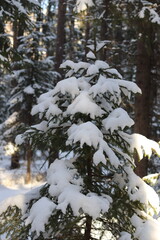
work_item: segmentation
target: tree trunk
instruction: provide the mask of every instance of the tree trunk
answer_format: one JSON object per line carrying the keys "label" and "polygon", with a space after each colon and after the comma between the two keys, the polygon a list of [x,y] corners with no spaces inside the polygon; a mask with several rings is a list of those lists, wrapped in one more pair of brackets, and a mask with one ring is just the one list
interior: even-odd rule
{"label": "tree trunk", "polygon": [[[141,21],[140,25],[140,29],[139,33],[141,34],[140,38],[138,39],[137,48],[137,64],[136,81],[137,85],[141,88],[142,92],[142,95],[138,95],[136,98],[135,103],[135,124],[134,131],[143,135],[149,138],[150,136],[151,104],[151,84],[152,52],[152,32],[151,25],[143,22],[143,24]],[[142,159],[139,163],[136,155],[135,159],[136,165],[135,173],[141,177],[147,175],[148,164],[148,160],[146,156],[143,160]]]}
{"label": "tree trunk", "polygon": [[[92,187],[93,189],[92,184],[92,154],[89,154],[89,157],[87,159],[87,181],[86,179],[87,185],[87,189],[92,192]],[[86,223],[84,237],[85,240],[90,240],[91,238],[92,222],[92,217],[88,216],[86,216]]]}
{"label": "tree trunk", "polygon": [[32,156],[32,152],[30,144],[27,144],[26,151],[26,155],[27,165],[26,180],[26,184],[29,184],[31,181],[31,168]]}
{"label": "tree trunk", "polygon": [[48,160],[48,166],[50,166],[55,160],[55,159],[59,158],[59,151],[57,150],[52,151],[52,149],[50,149]]}
{"label": "tree trunk", "polygon": [[88,50],[87,46],[89,43],[88,42],[90,38],[90,24],[89,20],[86,20],[85,27],[85,58],[88,52]]}
{"label": "tree trunk", "polygon": [[92,217],[88,216],[86,218],[86,224],[85,229],[84,240],[90,240],[91,238],[91,231],[92,221]]}
{"label": "tree trunk", "polygon": [[74,49],[74,44],[75,46],[74,41],[75,41],[74,36],[74,29],[75,25],[74,27],[75,22],[74,11],[75,4],[74,4],[73,0],[72,1],[68,6],[69,10],[68,17],[69,15],[69,33],[68,46],[69,48],[68,49],[69,53],[68,54],[70,59],[73,59]]}
{"label": "tree trunk", "polygon": [[11,155],[11,163],[10,168],[12,169],[16,169],[20,167],[19,160],[19,153],[20,152],[16,151]]}
{"label": "tree trunk", "polygon": [[9,41],[8,37],[3,38],[5,37],[3,35],[5,34],[4,23],[2,19],[0,19],[0,44],[1,42],[0,47],[0,51],[2,51],[3,55],[6,56],[8,55],[7,48],[9,48],[10,44],[9,46]]}
{"label": "tree trunk", "polygon": [[[109,40],[108,32],[107,19],[109,12],[109,6],[110,0],[103,0],[104,10],[105,12],[101,21],[101,25],[100,36],[102,41],[105,40]],[[107,52],[106,48],[103,48],[103,51],[101,51],[101,59],[105,61],[107,57],[106,56],[106,50]]]}
{"label": "tree trunk", "polygon": [[18,21],[16,17],[13,23],[13,48],[16,49],[17,49],[18,45]]}
{"label": "tree trunk", "polygon": [[55,67],[56,71],[61,73],[61,69],[60,71],[59,67],[63,60],[64,54],[65,35],[65,26],[66,16],[65,18],[66,12],[66,0],[59,0],[58,11],[58,16],[57,31],[57,35],[56,50]]}
{"label": "tree trunk", "polygon": [[[48,1],[46,21],[47,22],[43,23],[43,32],[45,35],[49,35],[47,34],[50,33],[52,34],[52,30],[54,32],[53,28],[51,31],[51,25],[50,27],[51,22],[55,21],[53,19],[53,15],[54,15],[52,11],[52,8],[56,6],[53,5],[56,3],[51,0]],[[55,47],[54,48],[55,42],[53,40],[52,41],[48,41],[46,42],[47,58],[48,56],[52,56],[54,55]]]}
{"label": "tree trunk", "polygon": [[[15,51],[16,51],[20,43],[20,39],[19,41],[18,37],[23,36],[24,32],[24,27],[22,23],[22,22],[19,21],[16,15],[16,12],[15,14],[15,18],[13,24],[13,47]],[[17,150],[16,152],[12,154],[11,159],[11,169],[15,169],[20,167],[19,161],[20,155],[19,157],[19,153]],[[16,88],[17,86],[17,80],[16,78],[13,82],[12,80],[13,87]],[[14,135],[12,141],[11,139],[13,146],[14,144]],[[16,111],[16,109],[12,110],[15,111]],[[11,69],[14,70],[14,69],[15,68]]]}
{"label": "tree trunk", "polygon": [[20,19],[18,22],[18,32],[17,30],[18,34],[17,38],[18,36],[17,43],[17,48],[20,44],[21,39],[18,38],[21,37],[24,35],[24,30],[25,32],[24,26],[25,22],[22,22]]}
{"label": "tree trunk", "polygon": [[153,78],[152,85],[151,91],[152,89],[152,134],[151,139],[153,139],[158,142],[160,139],[160,130],[159,132],[160,126],[160,111],[159,113],[160,105],[160,66],[160,30],[158,25],[154,25],[154,29],[152,30],[156,33],[155,35],[154,48],[153,46],[154,54],[154,59],[153,64],[154,68],[152,74]]}

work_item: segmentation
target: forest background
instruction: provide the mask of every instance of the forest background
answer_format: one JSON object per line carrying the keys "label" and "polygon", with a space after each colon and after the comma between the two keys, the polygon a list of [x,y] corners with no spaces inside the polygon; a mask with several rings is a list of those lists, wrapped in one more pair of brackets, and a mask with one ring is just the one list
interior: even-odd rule
{"label": "forest background", "polygon": [[[149,138],[159,142],[160,128],[160,27],[160,6],[158,1],[128,0],[121,1],[99,0],[40,0],[6,0],[1,2],[0,9],[0,99],[1,115],[0,119],[1,143],[1,160],[2,164],[6,153],[10,156],[10,169],[22,169],[22,158],[27,170],[25,178],[25,183],[31,183],[33,175],[33,162],[40,166],[39,171],[46,163],[49,167],[47,178],[48,183],[39,192],[35,199],[31,199],[27,202],[28,206],[26,221],[24,224],[18,200],[15,207],[11,201],[8,206],[13,206],[1,210],[2,218],[1,231],[3,235],[7,231],[15,236],[36,238],[40,236],[44,239],[52,236],[54,240],[59,232],[54,223],[62,221],[62,237],[83,237],[88,240],[94,235],[92,230],[98,228],[94,218],[103,213],[100,220],[104,225],[104,233],[106,229],[106,221],[115,239],[150,239],[145,228],[150,223],[149,232],[156,240],[159,234],[159,223],[150,218],[157,210],[159,201],[152,191],[141,179],[142,178],[150,184],[148,174],[159,183],[159,158],[154,156],[149,160],[152,150],[159,152],[158,144],[146,139]],[[41,219],[42,229],[40,229],[38,217],[42,217],[45,212],[39,214],[39,210],[43,205],[51,213],[50,209],[56,210],[51,216],[47,215]],[[107,96],[101,87],[105,74],[110,83],[107,87]],[[140,137],[142,142],[132,142],[132,137],[137,136],[131,133],[140,133],[148,138]],[[76,160],[59,161],[55,158],[63,159],[63,154],[69,158],[73,153]],[[125,224],[121,224],[122,207],[126,213]],[[85,107],[79,108],[83,102],[82,95],[91,109]],[[71,198],[72,194],[83,201],[78,201],[76,206]],[[139,219],[143,227],[140,232],[135,219]],[[94,208],[90,208],[90,201],[99,207],[97,213]],[[132,169],[133,150],[136,168],[134,173]],[[65,187],[74,190],[70,197]],[[114,203],[118,212],[115,222]],[[119,122],[111,123],[110,119],[118,118]],[[81,104],[74,108],[72,101]],[[130,119],[125,110],[130,114],[136,124]],[[80,162],[86,158],[86,167]],[[139,93],[134,97],[129,95],[132,93]],[[122,131],[129,127],[127,134]],[[126,184],[123,189],[122,178]],[[131,97],[128,104],[126,97]],[[24,133],[32,138],[25,138]],[[45,120],[38,124],[40,118]],[[105,165],[106,159],[111,162]],[[142,94],[135,84],[141,88]],[[83,176],[83,184],[79,174]],[[157,229],[152,228],[152,222]],[[96,137],[92,138],[91,131]],[[118,94],[122,91],[122,98]],[[159,186],[155,187],[158,193]],[[106,141],[104,143],[102,132]],[[120,102],[124,109],[120,108]],[[80,222],[83,217],[84,223]],[[106,106],[104,100],[108,101]],[[122,180],[117,182],[116,178]],[[143,215],[139,213],[144,210]],[[154,201],[150,198],[154,196]],[[73,224],[74,228],[69,228]],[[143,160],[139,161],[144,155]],[[19,228],[22,223],[23,227]]]}
{"label": "forest background", "polygon": [[[160,133],[160,80],[160,16],[159,18],[160,6],[158,1],[145,1],[141,0],[133,1],[112,1],[108,0],[92,1],[84,1],[64,0],[42,0],[38,1],[34,0],[16,1],[1,1],[0,12],[0,69],[1,73],[0,84],[0,100],[1,114],[0,118],[1,126],[1,141],[2,149],[10,149],[11,161],[11,168],[15,168],[19,167],[19,160],[22,155],[28,163],[28,181],[30,181],[31,161],[36,158],[35,154],[36,150],[31,149],[29,143],[22,147],[16,147],[14,140],[16,135],[24,131],[27,127],[36,124],[36,119],[30,113],[38,98],[41,94],[54,87],[57,82],[64,77],[64,73],[59,67],[61,63],[68,59],[78,62],[86,59],[87,51],[88,53],[87,45],[103,42],[105,46],[104,50],[99,53],[100,59],[105,60],[119,71],[125,79],[136,82],[141,89],[143,94],[138,96],[132,102],[136,105],[130,104],[126,105],[126,109],[134,116],[135,124],[133,132],[140,133],[149,138],[159,141]],[[142,177],[150,173],[156,172],[159,165],[156,159],[148,162],[148,158],[144,158],[138,165],[137,171],[138,175]],[[48,151],[44,146],[40,146],[40,150],[45,154],[47,154],[43,149]],[[48,155],[51,157],[47,157],[50,164],[55,156]],[[57,154],[57,151],[51,154]]]}

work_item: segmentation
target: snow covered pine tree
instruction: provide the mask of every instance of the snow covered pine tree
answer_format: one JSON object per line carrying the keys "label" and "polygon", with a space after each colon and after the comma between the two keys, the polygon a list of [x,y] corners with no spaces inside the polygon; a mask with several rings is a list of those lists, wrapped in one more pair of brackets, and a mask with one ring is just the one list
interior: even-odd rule
{"label": "snow covered pine tree", "polygon": [[54,89],[40,96],[38,103],[32,110],[32,115],[39,114],[41,122],[33,127],[23,136],[17,136],[16,141],[19,145],[28,134],[32,140],[37,139],[47,144],[50,140],[56,147],[59,143],[58,149],[63,151],[63,156],[52,163],[48,171],[47,182],[42,188],[35,190],[30,194],[9,199],[0,206],[1,216],[0,228],[6,231],[4,218],[7,216],[11,224],[17,213],[22,216],[21,226],[12,227],[12,239],[42,239],[85,240],[94,239],[145,240],[159,240],[160,232],[160,223],[155,219],[159,211],[159,198],[153,189],[134,173],[134,161],[133,154],[136,149],[140,159],[145,155],[150,157],[153,150],[160,155],[159,144],[138,134],[130,134],[130,129],[134,122],[123,108],[123,101],[129,99],[132,93],[142,93],[135,83],[124,80],[117,70],[112,68],[105,62],[96,59],[97,53],[104,44],[100,43],[95,46],[89,46],[90,50],[87,56],[88,61],[75,63],[68,60],[60,66],[66,70],[66,78],[58,83]]}

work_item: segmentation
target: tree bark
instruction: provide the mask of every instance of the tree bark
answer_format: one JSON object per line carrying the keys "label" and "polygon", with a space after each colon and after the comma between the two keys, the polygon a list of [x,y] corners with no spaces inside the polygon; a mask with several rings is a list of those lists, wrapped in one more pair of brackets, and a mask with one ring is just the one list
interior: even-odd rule
{"label": "tree bark", "polygon": [[92,221],[92,217],[88,216],[86,216],[86,224],[85,229],[84,240],[90,240],[91,238],[91,231]]}
{"label": "tree bark", "polygon": [[[87,186],[88,184],[87,189],[90,191],[92,191],[92,187],[93,189],[92,184],[92,154],[89,154],[88,158],[87,159]],[[85,230],[84,239],[86,240],[90,240],[91,238],[92,222],[92,217],[90,216],[86,216],[86,223]]]}
{"label": "tree bark", "polygon": [[[150,136],[151,104],[151,82],[152,54],[152,32],[151,25],[152,24],[143,22],[144,23],[140,23],[140,27],[139,32],[140,36],[138,40],[137,47],[137,64],[136,81],[137,85],[141,88],[142,92],[142,95],[140,95],[136,96],[135,105],[135,124],[134,131],[143,135],[149,138]],[[147,175],[148,164],[148,160],[146,156],[142,161],[138,162],[138,157],[136,155],[135,159],[136,165],[135,173],[141,177]]]}
{"label": "tree bark", "polygon": [[12,169],[16,169],[20,167],[19,160],[19,152],[18,151],[14,151],[16,152],[12,154],[11,157],[11,163],[10,168]]}
{"label": "tree bark", "polygon": [[55,160],[55,159],[59,158],[59,151],[58,150],[54,150],[54,151],[51,149],[50,148],[48,162],[48,166],[50,166]]}
{"label": "tree bark", "polygon": [[87,46],[89,43],[88,42],[90,38],[90,24],[89,20],[86,20],[85,27],[85,58],[88,52],[88,50]]}
{"label": "tree bark", "polygon": [[7,48],[9,48],[10,44],[9,46],[9,39],[5,36],[6,37],[2,36],[6,34],[5,33],[4,23],[2,19],[0,19],[0,44],[1,42],[0,47],[0,51],[2,51],[3,55],[6,56],[8,55],[7,50],[6,52]]}
{"label": "tree bark", "polygon": [[18,45],[18,22],[17,18],[15,18],[13,24],[13,48],[16,49],[17,49]]}
{"label": "tree bark", "polygon": [[[52,30],[51,32],[51,25],[50,27],[51,22],[55,21],[53,19],[53,17],[54,15],[52,11],[52,7],[56,7],[53,5],[56,3],[51,0],[48,0],[47,12],[46,21],[47,22],[43,22],[43,32],[46,36],[47,35],[50,33],[52,34],[52,32],[53,31],[54,32],[53,28]],[[53,40],[51,41],[47,41],[46,43],[47,57],[49,56],[53,56],[55,51],[55,46],[54,48],[55,42]]]}
{"label": "tree bark", "polygon": [[[104,10],[105,12],[101,21],[101,27],[100,36],[102,41],[105,40],[109,40],[108,31],[107,19],[109,12],[109,6],[110,0],[103,0]],[[104,47],[102,52],[101,50],[101,59],[105,61],[106,59],[106,50]]]}
{"label": "tree bark", "polygon": [[27,144],[26,155],[27,165],[26,180],[26,184],[29,184],[31,181],[31,166],[32,156],[32,152],[30,144]]}
{"label": "tree bark", "polygon": [[68,12],[69,20],[69,37],[68,41],[70,42],[68,42],[69,48],[68,47],[69,54],[69,58],[72,59],[73,59],[74,49],[74,40],[75,42],[74,35],[74,28],[75,22],[74,13],[75,1],[71,0],[73,1],[68,5],[69,13]]}
{"label": "tree bark", "polygon": [[57,31],[57,35],[56,50],[55,67],[56,71],[60,73],[61,73],[61,69],[60,71],[59,67],[63,60],[65,39],[65,32],[66,10],[66,0],[59,0],[58,11],[58,16]]}

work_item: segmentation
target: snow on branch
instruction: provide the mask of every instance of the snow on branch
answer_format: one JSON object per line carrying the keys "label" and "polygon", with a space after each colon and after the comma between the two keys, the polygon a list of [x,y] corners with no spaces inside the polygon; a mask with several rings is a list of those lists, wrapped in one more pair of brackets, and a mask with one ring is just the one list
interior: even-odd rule
{"label": "snow on branch", "polygon": [[92,146],[96,149],[100,141],[103,137],[103,135],[99,129],[92,123],[91,122],[87,122],[79,125],[73,125],[69,128],[68,132],[69,138],[68,136],[67,144],[72,144],[73,141],[73,143],[80,142],[80,147],[82,148],[85,142],[88,146]]}
{"label": "snow on branch", "polygon": [[81,113],[85,114],[90,115],[91,118],[94,119],[97,117],[101,117],[105,112],[95,103],[94,102],[90,96],[89,96],[88,92],[82,91],[68,107],[66,111],[66,114],[74,115],[76,113]]}
{"label": "snow on branch", "polygon": [[94,5],[93,1],[91,0],[77,0],[76,3],[76,9],[74,9],[78,11],[76,12],[80,12],[83,11],[87,9],[87,7],[93,7]]}
{"label": "snow on branch", "polygon": [[42,197],[31,207],[29,215],[25,222],[26,225],[31,224],[31,231],[34,232],[35,230],[38,237],[40,234],[40,232],[44,232],[45,230],[45,224],[49,223],[48,222],[48,220],[52,212],[56,207],[56,204],[52,201],[50,200],[46,197]]}
{"label": "snow on branch", "polygon": [[135,226],[136,230],[134,234],[134,237],[140,240],[155,240],[159,240],[160,232],[160,223],[154,219],[143,220],[135,214],[134,214],[132,218],[131,219],[132,224]]}
{"label": "snow on branch", "polygon": [[79,175],[78,175],[77,171],[72,163],[73,159],[69,160],[55,160],[51,165],[48,171],[48,175],[47,176],[48,182],[50,185],[49,192],[53,197],[56,196],[58,197],[58,203],[56,209],[60,209],[63,213],[65,213],[68,206],[70,205],[72,209],[75,216],[79,216],[81,211],[88,214],[94,218],[95,219],[99,216],[101,212],[107,212],[112,201],[111,197],[107,195],[98,196],[97,194],[90,192],[89,193],[85,195],[82,193],[83,187],[83,181]]}
{"label": "snow on branch", "polygon": [[[73,159],[54,159],[47,172],[47,194],[36,201],[28,211],[27,216],[26,224],[31,225],[31,232],[35,231],[38,236],[41,231],[45,232],[49,223],[49,217],[54,215],[55,212],[62,215],[62,218],[69,215],[72,219],[77,216],[82,216],[87,219],[88,215],[93,219],[102,218],[106,219],[107,214],[111,214],[115,219],[113,223],[118,222],[120,215],[116,218],[112,215],[113,207],[116,207],[121,216],[122,211],[116,201],[122,201],[124,211],[128,214],[126,224],[131,221],[131,217],[134,213],[138,214],[142,213],[142,209],[146,216],[152,216],[159,211],[159,200],[157,195],[154,190],[135,174],[132,168],[134,167],[134,151],[136,150],[140,159],[146,155],[150,157],[154,150],[160,156],[160,149],[158,144],[139,134],[129,134],[128,131],[134,123],[127,113],[122,107],[122,98],[128,100],[131,94],[141,93],[140,89],[135,83],[124,80],[117,70],[111,67],[105,62],[98,60],[90,53],[92,58],[91,63],[82,62],[76,63],[68,60],[60,66],[66,70],[66,78],[58,82],[54,89],[40,96],[37,103],[32,110],[32,115],[39,114],[40,122],[32,126],[28,133],[31,133],[31,139],[35,137],[46,144],[46,149],[50,148],[54,146],[56,151],[60,150],[72,154]],[[128,240],[138,236],[140,240],[145,239],[138,235],[138,227],[131,226],[132,230],[128,232],[119,232],[120,240]],[[42,204],[46,206],[44,216],[41,211]],[[23,136],[18,136],[17,140],[20,144],[23,140]],[[112,178],[108,181],[107,175],[112,174]],[[127,203],[122,200],[125,195]]]}
{"label": "snow on branch", "polygon": [[140,134],[135,133],[130,135],[121,131],[119,131],[119,133],[124,140],[129,143],[130,147],[130,150],[133,154],[134,150],[136,150],[140,161],[144,156],[148,156],[150,158],[152,154],[152,152],[155,152],[159,157],[160,155],[160,147],[158,143],[152,140],[151,140]]}
{"label": "snow on branch", "polygon": [[154,7],[150,6],[144,6],[139,13],[139,17],[142,18],[144,18],[146,13],[149,13],[150,19],[151,22],[154,23],[160,24],[160,17],[158,13],[156,11],[156,7],[152,6]]}
{"label": "snow on branch", "polygon": [[126,126],[129,127],[131,127],[134,123],[134,121],[130,118],[128,114],[125,110],[121,108],[116,108],[118,109],[113,110],[108,116],[107,118],[103,120],[103,124],[106,130],[109,130],[110,128],[111,134],[114,130],[118,130],[120,128],[123,130]]}

